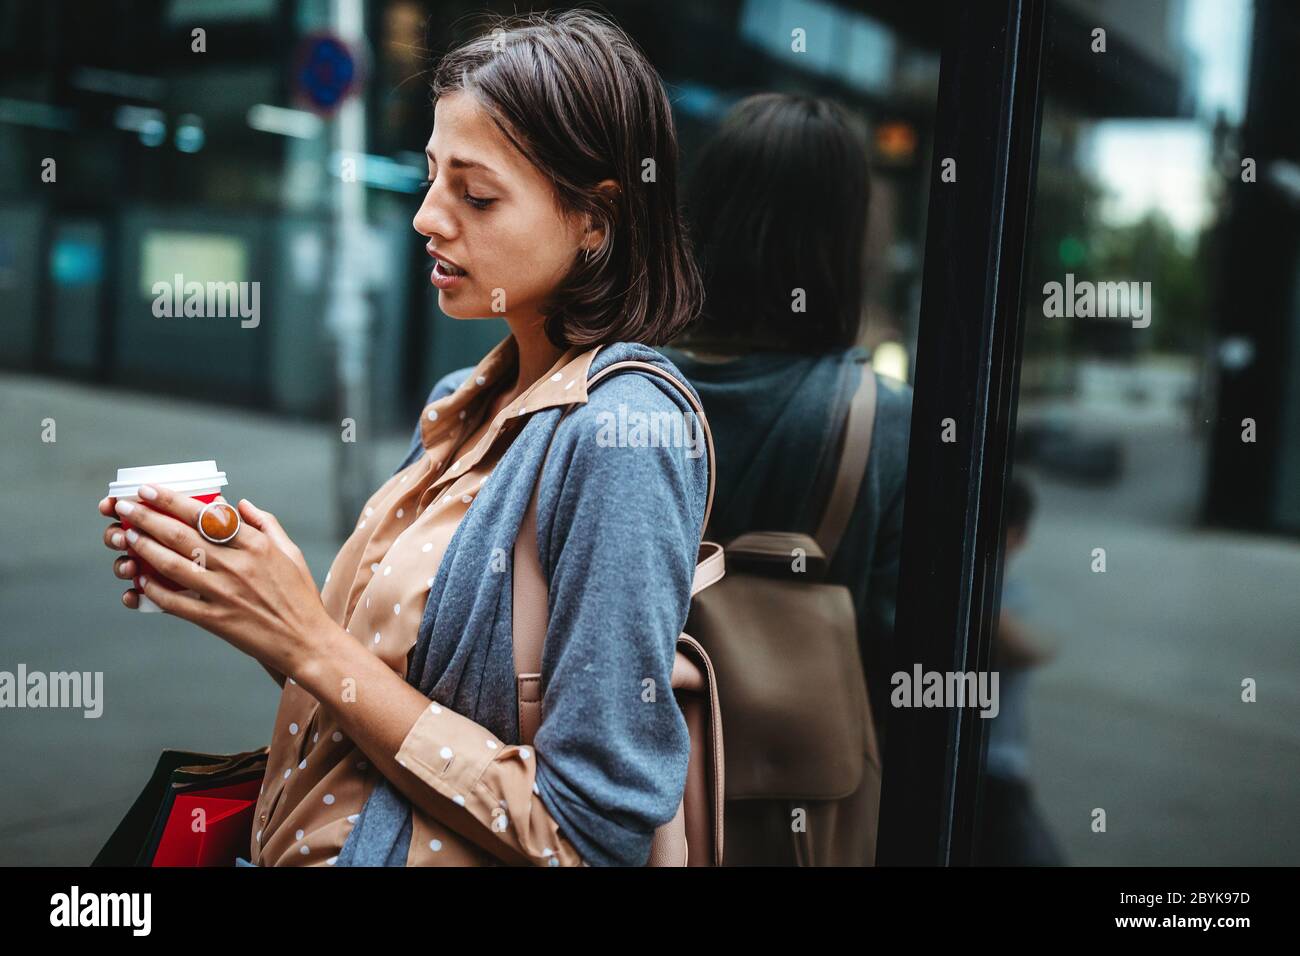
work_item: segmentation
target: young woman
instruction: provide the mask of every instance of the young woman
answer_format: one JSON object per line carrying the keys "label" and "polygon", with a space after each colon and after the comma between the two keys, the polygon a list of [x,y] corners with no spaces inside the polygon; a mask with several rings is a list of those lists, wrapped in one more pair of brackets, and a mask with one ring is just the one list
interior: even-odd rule
{"label": "young woman", "polygon": [[[847,408],[863,374],[873,374],[860,345],[863,310],[863,253],[870,192],[865,143],[842,108],[824,99],[765,92],[738,102],[700,153],[685,206],[701,260],[706,293],[702,318],[666,355],[688,376],[700,396],[712,430],[719,466],[709,539],[723,541],[752,529],[812,531],[820,518],[829,478],[838,464],[838,443]],[[912,389],[890,378],[877,375],[876,410],[869,458],[856,503],[828,574],[829,582],[847,585],[853,595],[872,706],[879,730],[888,698],[888,647],[892,639]]]}
{"label": "young woman", "polygon": [[[441,310],[458,319],[504,316],[511,333],[473,368],[452,373],[435,385],[421,414],[406,461],[369,500],[318,593],[302,557],[272,515],[241,500],[242,526],[229,544],[209,545],[195,532],[198,503],[160,488],[147,508],[130,511],[141,532],[130,547],[165,575],[203,595],[198,602],[137,580],[144,594],[258,659],[284,686],[248,855],[254,865],[644,864],[655,829],[673,817],[683,794],[689,749],[687,728],[669,687],[676,639],[684,625],[706,505],[708,458],[673,447],[614,447],[598,440],[600,425],[623,406],[649,414],[690,414],[690,404],[670,384],[648,374],[616,372],[588,391],[587,378],[615,361],[640,358],[683,378],[653,347],[676,336],[698,309],[702,291],[676,206],[676,136],[662,83],[633,43],[617,26],[588,12],[515,18],[448,54],[436,71],[426,190],[413,227],[426,239]],[[549,585],[549,626],[543,662],[544,715],[532,747],[520,746],[511,626],[512,548],[534,486],[538,486],[536,544]],[[206,571],[190,565],[191,547],[207,548]],[[139,570],[129,555],[114,565],[119,578]],[[115,524],[105,538],[117,548]]]}

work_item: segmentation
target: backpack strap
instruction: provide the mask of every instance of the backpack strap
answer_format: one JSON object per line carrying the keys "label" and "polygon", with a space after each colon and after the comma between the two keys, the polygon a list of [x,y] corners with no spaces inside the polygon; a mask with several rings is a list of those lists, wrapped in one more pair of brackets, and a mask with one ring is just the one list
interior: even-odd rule
{"label": "backpack strap", "polygon": [[830,566],[857,500],[870,452],[874,424],[876,401],[876,379],[872,368],[863,357],[857,360],[861,368],[861,377],[852,399],[844,425],[843,445],[836,474],[815,539],[825,555],[826,567]]}
{"label": "backpack strap", "polygon": [[[520,744],[530,744],[541,722],[542,689],[541,664],[549,614],[547,581],[540,565],[537,538],[537,499],[541,476],[551,451],[547,449],[514,545],[513,592],[513,645],[517,685]],[[707,526],[712,506],[716,479],[714,443],[702,407],[694,394],[673,376],[659,367],[639,360],[614,362],[588,379],[588,390],[601,379],[617,370],[634,369],[658,375],[673,385],[688,399],[705,434],[708,458],[708,490],[703,528]],[[711,542],[702,542],[692,588],[692,596],[723,576],[724,549]],[[568,405],[561,417],[574,407]]]}
{"label": "backpack strap", "polygon": [[535,486],[515,542],[513,578],[513,646],[517,689],[520,744],[531,744],[541,721],[542,688],[541,659],[549,615],[547,583],[541,568],[537,547],[537,491]]}

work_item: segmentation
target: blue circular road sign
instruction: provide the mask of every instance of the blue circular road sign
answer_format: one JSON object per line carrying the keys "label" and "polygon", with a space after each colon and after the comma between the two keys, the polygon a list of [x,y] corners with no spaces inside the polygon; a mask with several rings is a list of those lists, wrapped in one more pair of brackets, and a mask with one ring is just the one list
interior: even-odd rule
{"label": "blue circular road sign", "polygon": [[328,35],[317,35],[306,38],[301,49],[295,73],[295,87],[312,106],[323,112],[333,112],[355,89],[358,71],[356,59],[352,52],[341,39]]}

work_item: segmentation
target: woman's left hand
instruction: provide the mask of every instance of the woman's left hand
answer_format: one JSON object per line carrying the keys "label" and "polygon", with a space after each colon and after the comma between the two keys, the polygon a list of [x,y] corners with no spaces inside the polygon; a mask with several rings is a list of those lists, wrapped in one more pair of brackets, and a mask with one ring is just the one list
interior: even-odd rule
{"label": "woman's left hand", "polygon": [[274,516],[242,498],[238,506],[242,521],[234,540],[216,545],[199,534],[196,524],[203,502],[160,486],[145,486],[140,493],[147,498],[147,487],[157,492],[147,503],[118,501],[115,508],[132,526],[125,536],[130,550],[170,580],[201,595],[201,600],[169,589],[143,577],[135,578],[139,589],[165,611],[203,627],[280,674],[296,674],[323,644],[335,622],[328,616],[302,554],[285,535]]}

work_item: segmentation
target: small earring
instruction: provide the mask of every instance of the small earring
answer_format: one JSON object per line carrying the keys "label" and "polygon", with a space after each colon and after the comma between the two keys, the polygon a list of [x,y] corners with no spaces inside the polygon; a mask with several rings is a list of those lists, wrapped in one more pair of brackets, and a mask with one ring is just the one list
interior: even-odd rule
{"label": "small earring", "polygon": [[585,253],[584,257],[586,262],[590,264],[591,258],[592,250],[589,246],[585,249]]}

